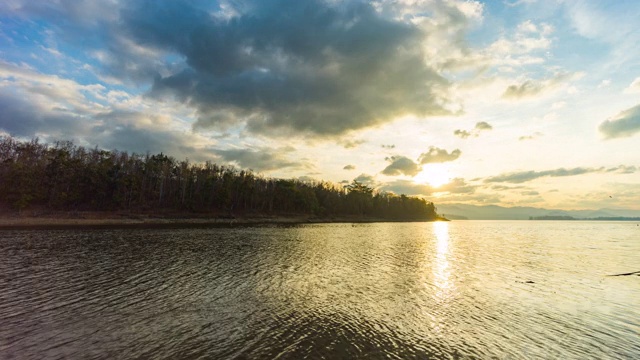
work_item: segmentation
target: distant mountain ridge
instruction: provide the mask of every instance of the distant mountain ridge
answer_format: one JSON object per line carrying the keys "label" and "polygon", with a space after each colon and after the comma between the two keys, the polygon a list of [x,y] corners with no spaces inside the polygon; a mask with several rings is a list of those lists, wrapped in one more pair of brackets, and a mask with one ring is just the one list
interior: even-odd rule
{"label": "distant mountain ridge", "polygon": [[505,207],[494,205],[481,206],[455,203],[449,204],[437,204],[437,212],[445,217],[449,216],[453,219],[460,218],[467,218],[471,220],[527,220],[531,217],[552,216],[570,216],[578,219],[606,217],[640,217],[640,210],[603,208],[596,210],[572,210],[550,209],[531,207]]}

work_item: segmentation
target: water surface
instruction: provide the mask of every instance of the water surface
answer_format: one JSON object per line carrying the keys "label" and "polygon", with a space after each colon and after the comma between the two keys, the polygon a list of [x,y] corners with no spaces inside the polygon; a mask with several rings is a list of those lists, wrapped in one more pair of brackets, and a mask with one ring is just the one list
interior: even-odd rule
{"label": "water surface", "polygon": [[636,358],[640,356],[640,276],[605,276],[640,270],[640,229],[632,222],[461,221],[430,223],[326,224],[205,229],[5,231],[0,233],[0,359],[78,358],[120,359],[137,358],[288,358],[405,358]]}

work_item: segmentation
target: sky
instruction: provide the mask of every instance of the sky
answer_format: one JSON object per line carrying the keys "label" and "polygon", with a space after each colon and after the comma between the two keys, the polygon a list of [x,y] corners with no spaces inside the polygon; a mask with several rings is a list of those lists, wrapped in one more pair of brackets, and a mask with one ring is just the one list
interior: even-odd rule
{"label": "sky", "polygon": [[356,180],[382,191],[419,196],[433,202],[574,209],[622,208],[640,209],[640,34],[638,1],[539,0],[451,1],[425,0],[102,0],[0,1],[0,135],[51,142],[69,139],[78,145],[140,153],[163,153],[195,163],[209,161],[252,170],[262,176],[347,183]]}

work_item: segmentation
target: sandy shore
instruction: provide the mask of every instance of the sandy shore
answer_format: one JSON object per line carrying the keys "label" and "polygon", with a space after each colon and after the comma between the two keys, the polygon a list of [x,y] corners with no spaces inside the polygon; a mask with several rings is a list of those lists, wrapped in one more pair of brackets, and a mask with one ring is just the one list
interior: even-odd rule
{"label": "sandy shore", "polygon": [[88,213],[79,215],[61,214],[50,216],[40,216],[0,215],[0,230],[25,229],[89,228],[171,228],[194,227],[221,227],[251,225],[321,223],[356,223],[389,222],[389,220],[363,217],[341,217],[321,218],[309,216],[279,216],[215,217],[173,217],[169,216],[127,215]]}

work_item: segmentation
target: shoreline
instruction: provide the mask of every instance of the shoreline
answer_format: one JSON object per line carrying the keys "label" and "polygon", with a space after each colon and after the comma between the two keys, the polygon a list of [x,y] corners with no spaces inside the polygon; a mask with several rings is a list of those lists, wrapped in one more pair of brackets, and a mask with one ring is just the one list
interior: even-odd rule
{"label": "shoreline", "polygon": [[13,214],[0,214],[0,230],[42,230],[65,229],[98,229],[137,228],[141,229],[176,228],[193,228],[276,225],[318,224],[327,223],[366,223],[389,222],[420,222],[449,221],[443,218],[439,218],[435,220],[397,220],[352,216],[321,217],[309,216],[240,216],[236,217],[222,216],[199,217],[186,215],[170,216],[146,215],[130,214],[126,215],[118,214],[87,213],[74,215],[68,214],[58,214],[50,216],[33,216]]}

